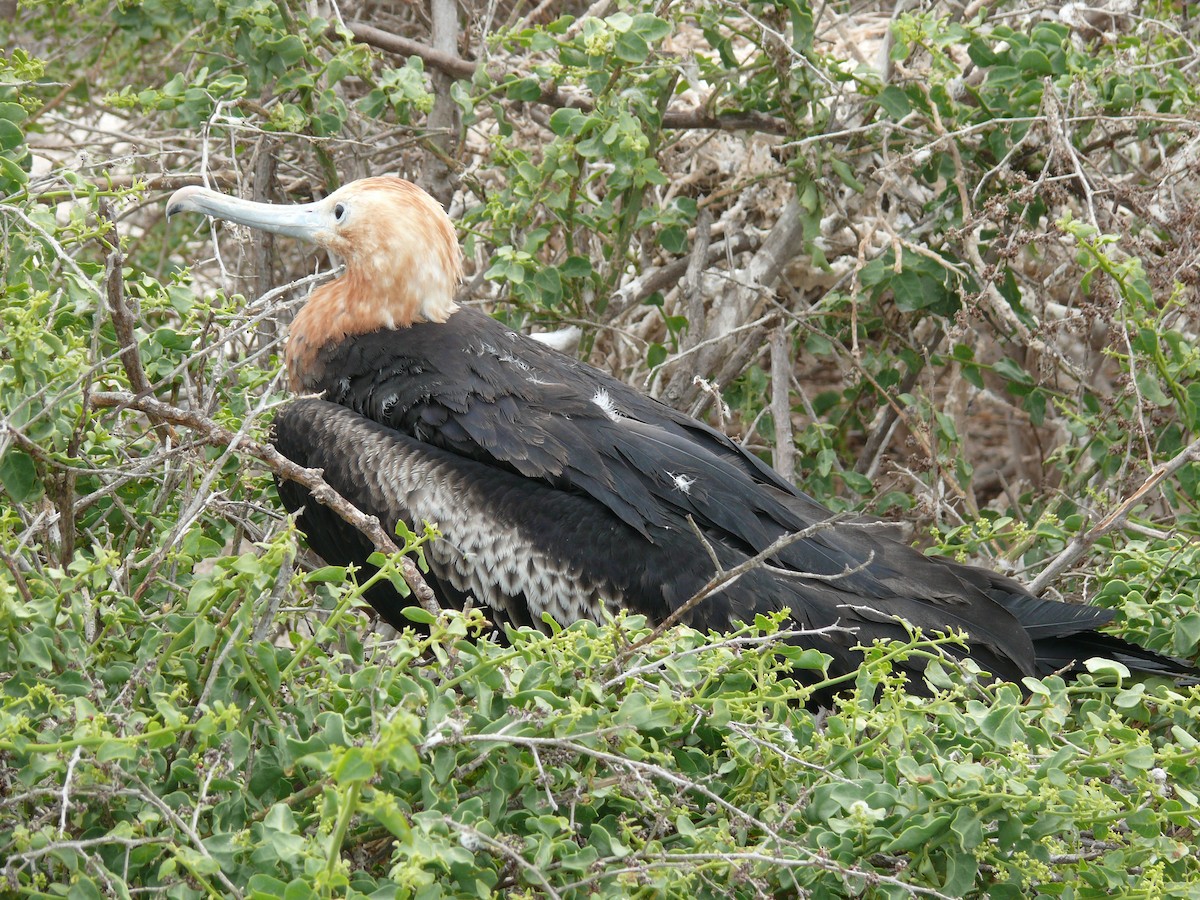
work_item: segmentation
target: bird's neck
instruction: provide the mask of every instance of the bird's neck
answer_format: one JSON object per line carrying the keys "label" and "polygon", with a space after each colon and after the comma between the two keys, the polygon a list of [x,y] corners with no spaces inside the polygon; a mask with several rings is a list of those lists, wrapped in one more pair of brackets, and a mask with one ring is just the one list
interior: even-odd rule
{"label": "bird's neck", "polygon": [[360,335],[387,329],[408,328],[415,322],[445,322],[458,308],[452,297],[450,285],[414,283],[416,279],[371,278],[356,270],[350,270],[339,279],[316,290],[292,323],[286,354],[292,390],[312,389],[314,378],[310,377],[318,352],[326,347]]}

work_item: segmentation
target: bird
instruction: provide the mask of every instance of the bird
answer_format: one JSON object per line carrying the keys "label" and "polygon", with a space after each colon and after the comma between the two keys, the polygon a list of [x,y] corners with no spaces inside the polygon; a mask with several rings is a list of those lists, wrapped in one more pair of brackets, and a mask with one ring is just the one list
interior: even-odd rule
{"label": "bird", "polygon": [[[1013,578],[924,553],[863,522],[840,519],[727,435],[455,299],[464,271],[455,227],[443,207],[420,187],[394,176],[377,176],[350,182],[312,203],[281,205],[249,201],[197,186],[182,187],[167,200],[167,216],[190,212],[317,244],[343,261],[344,273],[314,290],[292,323],[284,356],[294,399],[278,409],[272,439],[279,453],[303,467],[320,469],[333,489],[384,524],[436,522],[441,536],[425,548],[429,584],[446,606],[482,606],[497,625],[546,627],[546,616],[563,626],[629,611],[660,623],[677,611],[695,629],[723,631],[760,614],[783,613],[797,643],[826,653],[828,678],[856,672],[871,642],[953,631],[965,636],[964,653],[991,675],[1008,681],[1078,671],[1086,659],[1105,656],[1137,672],[1184,678],[1198,674],[1191,665],[1098,630],[1114,617],[1111,610],[1035,596]],[[329,563],[371,568],[369,540],[293,482],[277,479],[278,494],[317,554]],[[402,629],[406,602],[390,584],[377,583],[365,597],[385,621]],[[918,685],[925,662],[914,656],[901,668]],[[687,606],[708,585],[710,594]]]}

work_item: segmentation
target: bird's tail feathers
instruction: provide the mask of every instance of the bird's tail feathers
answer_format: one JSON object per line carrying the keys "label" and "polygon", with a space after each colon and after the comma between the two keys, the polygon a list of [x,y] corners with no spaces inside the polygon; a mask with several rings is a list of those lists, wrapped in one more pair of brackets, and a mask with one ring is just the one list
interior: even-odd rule
{"label": "bird's tail feathers", "polygon": [[1034,641],[1040,676],[1061,672],[1079,672],[1085,670],[1084,662],[1093,658],[1107,659],[1121,664],[1133,674],[1167,677],[1182,685],[1200,684],[1200,669],[1186,660],[1162,654],[1111,634],[1100,632],[1085,632],[1077,634]]}

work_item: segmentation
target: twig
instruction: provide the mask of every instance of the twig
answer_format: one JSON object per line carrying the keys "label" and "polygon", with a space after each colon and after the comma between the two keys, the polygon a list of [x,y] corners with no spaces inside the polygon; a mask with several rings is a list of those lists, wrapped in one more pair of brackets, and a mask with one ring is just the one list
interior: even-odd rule
{"label": "twig", "polygon": [[134,318],[125,301],[122,276],[123,260],[113,207],[108,197],[102,197],[99,201],[99,217],[109,226],[99,239],[107,251],[105,283],[107,304],[116,334],[120,357],[134,394],[148,393],[150,386],[138,354]]}
{"label": "twig", "polygon": [[29,587],[15,559],[2,547],[0,547],[0,561],[3,561],[13,577],[13,582],[26,603],[33,603],[34,599]]}
{"label": "twig", "polygon": [[[864,871],[854,866],[842,864],[824,856],[818,857],[806,856],[802,859],[754,851],[693,853],[671,851],[661,857],[638,860],[638,865],[624,868],[604,867],[603,878],[614,878],[626,874],[643,880],[652,869],[686,868],[692,872],[702,863],[758,863],[773,869],[817,868],[861,881],[864,885],[887,884],[913,897],[930,897],[939,900],[950,900],[950,896],[935,889],[916,885],[902,879],[872,871]],[[572,893],[595,882],[601,876],[593,876],[563,885],[563,889]],[[813,896],[808,894],[784,891],[781,896]],[[877,892],[866,892],[858,896],[876,896]]]}
{"label": "twig", "polygon": [[[643,302],[655,292],[665,291],[680,282],[692,263],[692,256],[678,258],[662,266],[640,274],[623,286],[612,295],[604,313],[604,320],[614,321],[623,313]],[[706,269],[725,259],[755,249],[755,243],[752,237],[744,233],[739,233],[710,246],[704,264]]]}
{"label": "twig", "polygon": [[484,846],[494,854],[507,860],[531,875],[548,897],[561,900],[561,895],[555,889],[548,878],[537,866],[525,859],[523,855],[504,843],[467,824],[458,821],[446,815],[443,820],[448,827],[460,832],[460,840],[465,847],[474,844]]}
{"label": "twig", "polygon": [[655,657],[642,665],[622,670],[601,683],[601,688],[607,690],[624,681],[661,669],[670,662],[701,653],[707,653],[726,648],[734,650],[753,649],[784,643],[799,638],[826,637],[837,634],[850,634],[854,630],[845,626],[834,624],[811,629],[792,629],[764,634],[739,634],[716,641],[707,641],[701,645]]}
{"label": "twig", "polygon": [[[348,21],[346,27],[357,41],[397,55],[418,57],[431,68],[457,79],[470,80],[474,76],[480,64],[451,53],[359,21]],[[665,110],[661,126],[665,129],[708,129],[728,131],[748,130],[777,135],[790,135],[787,123],[779,118],[751,111],[712,113],[705,102],[694,108]],[[543,85],[539,102],[559,108],[569,107],[589,111],[594,107],[588,98],[563,93],[551,82]],[[508,76],[504,73],[497,73],[492,79],[500,83]]]}
{"label": "twig", "polygon": [[[649,777],[686,791],[699,794],[734,818],[758,830],[775,846],[788,847],[802,855],[803,859],[788,858],[788,864],[795,867],[808,866],[894,885],[914,895],[943,898],[947,896],[933,889],[922,888],[876,872],[868,872],[829,859],[823,852],[816,852],[786,840],[772,825],[750,812],[730,802],[707,786],[656,764],[597,749],[571,739],[527,735],[463,734],[455,738],[456,742],[506,744],[531,750],[538,747],[552,748],[573,753],[627,771],[636,777]],[[678,854],[689,858],[724,859],[740,856],[766,862],[775,862],[777,858],[764,854]]]}
{"label": "twig", "polygon": [[[897,398],[910,392],[916,384],[923,369],[914,365],[909,367],[901,383],[893,390],[889,392],[876,382],[875,387],[888,397],[888,402],[882,407],[855,465],[855,472],[868,476],[876,470],[880,456],[885,448],[897,422],[903,418],[907,426],[921,439],[920,429],[910,422],[899,406]],[[926,360],[942,341],[945,332],[939,322],[929,340],[925,343],[923,356]],[[865,369],[857,358],[854,363],[861,369]],[[926,445],[925,449],[930,453],[932,460],[932,447]]]}
{"label": "twig", "polygon": [[1155,468],[1141,485],[1112,512],[1086,532],[1076,536],[1067,546],[1033,581],[1029,586],[1030,593],[1038,594],[1059,574],[1081,557],[1091,545],[1110,532],[1122,526],[1125,520],[1146,495],[1167,478],[1189,463],[1200,459],[1200,439],[1196,439],[1169,461]]}
{"label": "twig", "polygon": [[[690,382],[694,374],[701,374],[720,383],[727,383],[733,378],[732,367],[741,361],[730,354],[727,338],[756,316],[766,296],[771,293],[783,270],[804,247],[804,229],[801,203],[794,195],[782,212],[764,241],[744,268],[732,276],[730,286],[712,301],[712,310],[704,327],[704,339],[691,349],[705,348],[689,367],[674,365],[662,395],[678,408],[689,409],[701,399],[700,390]],[[766,324],[761,317],[754,325]]]}
{"label": "twig", "polygon": [[[139,187],[148,191],[160,190],[165,191],[172,191],[188,185],[198,183],[196,177],[188,174],[172,174],[120,173],[107,172],[84,180],[99,190],[118,190]],[[227,188],[235,187],[238,183],[237,172],[226,169],[209,172],[209,178],[215,185]],[[51,202],[60,201],[69,190],[65,185],[38,191],[32,196],[39,202]],[[102,212],[102,216],[109,217]]]}
{"label": "twig", "polygon": [[[969,239],[961,242],[969,263],[984,286],[979,298],[997,319],[1019,336],[1026,346],[1053,359],[1078,382],[1085,383],[1087,378],[1066,356],[1059,348],[1051,346],[1027,327],[1000,292],[993,279],[986,277],[990,267],[985,263],[979,250],[980,234],[984,226],[978,225]],[[959,194],[963,221],[967,222],[974,215],[965,185],[966,178],[964,165],[956,142],[950,140],[947,145],[955,170],[955,184]],[[935,105],[931,107],[933,118],[932,122],[934,133],[941,139],[948,135]],[[940,255],[930,254],[931,258],[939,260],[942,265],[946,264]],[[910,243],[909,249],[916,249]]]}
{"label": "twig", "polygon": [[790,392],[791,380],[791,356],[789,352],[790,336],[787,327],[781,324],[770,335],[771,384],[771,411],[775,427],[774,468],[791,484],[795,474],[795,450],[791,414]]}
{"label": "twig", "polygon": [[[214,446],[228,447],[256,458],[280,478],[292,481],[305,487],[316,501],[326,506],[366,536],[378,551],[391,556],[398,556],[401,551],[375,517],[364,513],[347,500],[325,481],[320,470],[302,467],[280,454],[273,446],[255,441],[243,435],[237,435],[201,414],[173,406],[152,397],[136,397],[126,392],[98,392],[92,396],[95,406],[103,408],[132,408],[175,425],[189,428],[199,433],[206,442]],[[443,612],[434,593],[422,577],[414,562],[406,556],[399,556],[399,567],[403,578],[424,609],[435,616]]]}
{"label": "twig", "polygon": [[[444,205],[448,205],[453,195],[454,181],[451,177],[452,167],[456,160],[452,150],[452,140],[459,132],[458,106],[451,95],[455,77],[441,71],[434,71],[431,75],[434,102],[426,121],[427,136],[425,143],[431,152],[421,171],[419,184]],[[430,0],[431,38],[437,52],[453,57],[459,43],[458,0]]]}
{"label": "twig", "polygon": [[470,80],[476,72],[478,64],[460,57],[456,54],[446,52],[360,21],[347,21],[346,27],[356,40],[385,51],[404,56],[416,56],[429,66],[460,80]]}
{"label": "twig", "polygon": [[67,832],[67,824],[70,807],[70,787],[75,768],[81,758],[83,747],[77,744],[70,760],[64,777],[61,795],[59,833],[65,835]]}
{"label": "twig", "polygon": [[295,554],[293,549],[289,548],[285,552],[274,584],[272,588],[266,608],[260,616],[253,631],[252,642],[258,643],[266,640],[271,626],[274,621],[275,615],[281,605],[285,590],[295,569]]}
{"label": "twig", "polygon": [[[133,596],[134,603],[138,602],[155,582],[158,569],[168,560],[171,550],[201,514],[213,496],[211,488],[219,473],[223,470],[228,459],[234,455],[237,441],[244,436],[254,419],[268,403],[269,392],[261,398],[252,414],[244,417],[238,430],[229,442],[225,444],[219,458],[206,468],[194,493],[186,505],[174,519],[174,523],[165,539],[160,542],[153,553],[144,564],[145,573]],[[178,478],[182,482],[182,469]]]}
{"label": "twig", "polygon": [[[186,835],[197,853],[212,861],[212,856],[198,833],[174,810],[153,791],[146,784],[139,776],[133,779],[138,788],[135,794],[154,806],[165,818]],[[244,894],[229,879],[219,866],[212,875],[225,887],[228,896],[240,899]]]}
{"label": "twig", "polygon": [[[625,648],[613,658],[611,666],[618,666],[634,653],[656,640],[671,627],[677,624],[703,600],[736,581],[743,575],[756,568],[766,566],[769,559],[793,544],[840,524],[866,528],[875,527],[875,523],[847,523],[843,515],[833,515],[806,528],[783,535],[761,551],[730,569],[718,569],[717,573],[690,598],[669,614],[652,632]],[[861,571],[873,561],[872,553],[864,562],[855,567],[848,566],[840,573],[829,575],[773,569],[791,577],[833,581],[847,577]],[[700,529],[689,515],[688,521],[697,537],[709,552],[710,557],[715,555]]]}

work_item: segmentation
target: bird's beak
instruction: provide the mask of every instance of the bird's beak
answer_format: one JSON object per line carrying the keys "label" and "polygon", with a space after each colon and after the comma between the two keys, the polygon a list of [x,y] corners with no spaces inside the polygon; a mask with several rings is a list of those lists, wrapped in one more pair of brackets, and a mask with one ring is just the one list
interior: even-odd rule
{"label": "bird's beak", "polygon": [[324,201],[297,205],[276,205],[245,200],[229,196],[199,186],[187,186],[176,191],[169,199],[167,205],[167,219],[180,212],[194,212],[264,231],[319,243],[330,224],[330,215]]}

